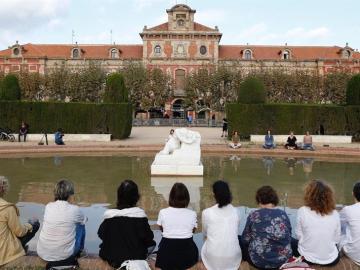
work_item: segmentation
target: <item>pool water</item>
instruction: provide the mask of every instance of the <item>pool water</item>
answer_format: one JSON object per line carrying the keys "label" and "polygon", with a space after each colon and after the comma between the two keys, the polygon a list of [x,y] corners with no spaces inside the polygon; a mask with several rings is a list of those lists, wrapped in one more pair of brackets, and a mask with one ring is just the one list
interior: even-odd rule
{"label": "pool water", "polygon": [[[116,201],[116,191],[120,182],[125,179],[133,179],[139,186],[141,197],[139,204],[146,211],[151,225],[155,224],[159,210],[167,206],[167,201],[170,190],[174,183],[180,181],[185,183],[189,190],[191,199],[189,207],[197,211],[201,232],[201,211],[214,204],[211,187],[212,183],[218,179],[224,179],[229,182],[233,195],[233,205],[239,209],[242,219],[242,227],[251,208],[256,207],[254,196],[256,189],[263,185],[272,185],[278,192],[280,199],[280,207],[285,208],[294,225],[297,208],[303,204],[303,194],[302,187],[309,179],[323,179],[329,182],[335,189],[338,204],[351,204],[353,201],[351,193],[353,183],[360,178],[360,162],[342,160],[342,162],[323,161],[309,158],[281,158],[265,157],[261,158],[223,155],[219,156],[203,156],[204,172],[204,177],[150,177],[150,166],[153,160],[153,155],[123,155],[95,156],[86,156],[10,157],[0,157],[0,175],[6,176],[10,181],[11,189],[5,199],[12,202],[17,202],[23,222],[32,217],[37,217],[42,220],[45,205],[53,199],[53,191],[54,183],[61,179],[69,179],[75,183],[76,201],[90,220],[86,225],[87,232],[86,247],[90,253],[98,253],[98,246],[100,242],[97,236],[97,230],[102,220],[103,213],[108,207],[113,207]],[[195,238],[198,245],[202,244],[202,233],[196,233]],[[157,242],[161,237],[160,232],[153,226]],[[36,237],[30,244],[30,249],[36,250]]]}

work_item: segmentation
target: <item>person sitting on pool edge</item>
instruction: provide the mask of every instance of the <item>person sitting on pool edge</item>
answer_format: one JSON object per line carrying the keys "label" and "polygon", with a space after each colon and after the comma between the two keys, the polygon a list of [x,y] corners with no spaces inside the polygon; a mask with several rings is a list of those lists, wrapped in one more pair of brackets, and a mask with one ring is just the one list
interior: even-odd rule
{"label": "person sitting on pool edge", "polygon": [[263,148],[268,149],[273,149],[277,146],[275,144],[273,135],[272,135],[270,130],[267,130],[267,134],[265,136],[265,142],[263,146]]}
{"label": "person sitting on pool edge", "polygon": [[341,222],[343,226],[345,233],[341,242],[341,248],[345,255],[358,265],[360,265],[360,181],[354,185],[352,194],[354,198],[354,204],[352,205],[346,206],[341,210],[340,215]]}
{"label": "person sitting on pool edge", "polygon": [[117,204],[116,209],[110,209],[105,211],[104,215],[104,219],[98,230],[98,235],[101,240],[99,256],[111,266],[115,268],[121,267],[124,262],[128,260],[142,260],[146,263],[145,261],[149,254],[154,250],[156,243],[153,239],[154,235],[149,225],[147,217],[143,209],[136,206],[140,197],[137,184],[131,180],[125,180],[119,185],[117,192]]}
{"label": "person sitting on pool edge", "polygon": [[75,205],[74,196],[75,192],[73,183],[67,180],[61,180],[55,185],[54,192],[54,201],[47,204],[45,208],[43,226],[40,233],[37,245],[37,252],[40,258],[47,262],[48,262],[47,269],[56,266],[72,266],[77,265],[77,256],[78,258],[84,249],[85,235],[85,225],[87,218],[82,212],[79,206]]}
{"label": "person sitting on pool edge", "polygon": [[64,133],[62,129],[60,127],[54,135],[55,137],[55,144],[58,145],[65,145],[64,141],[63,140]]}
{"label": "person sitting on pool edge", "polygon": [[287,140],[287,143],[285,144],[285,148],[289,150],[299,149],[298,148],[298,147],[296,143],[297,139],[294,135],[293,130],[292,132],[291,130],[290,135]]}
{"label": "person sitting on pool edge", "polygon": [[315,151],[315,149],[312,142],[312,137],[309,132],[310,131],[307,131],[303,138],[303,144],[301,148],[303,150],[308,150]]}
{"label": "person sitting on pool edge", "polygon": [[4,265],[20,257],[25,255],[26,245],[35,235],[39,228],[40,224],[38,220],[29,221],[29,223],[21,224],[19,218],[19,211],[15,204],[10,203],[4,200],[4,196],[5,196],[9,189],[9,182],[7,178],[3,176],[0,176],[0,246],[0,266]]}
{"label": "person sitting on pool edge", "polygon": [[234,149],[240,148],[241,147],[240,138],[237,131],[234,131],[232,136],[232,140],[229,144],[229,148],[230,147]]}

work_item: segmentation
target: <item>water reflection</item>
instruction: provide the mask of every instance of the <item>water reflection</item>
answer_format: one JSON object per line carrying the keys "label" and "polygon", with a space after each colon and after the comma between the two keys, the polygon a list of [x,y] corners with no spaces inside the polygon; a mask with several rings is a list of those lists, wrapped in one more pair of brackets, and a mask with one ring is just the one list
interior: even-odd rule
{"label": "water reflection", "polygon": [[190,202],[189,207],[191,208],[199,214],[201,209],[200,204],[201,201],[200,188],[203,187],[203,177],[157,177],[151,176],[151,186],[154,187],[156,193],[163,196],[164,200],[168,202],[170,191],[173,185],[177,182],[181,182],[185,184],[189,192],[190,198]]}

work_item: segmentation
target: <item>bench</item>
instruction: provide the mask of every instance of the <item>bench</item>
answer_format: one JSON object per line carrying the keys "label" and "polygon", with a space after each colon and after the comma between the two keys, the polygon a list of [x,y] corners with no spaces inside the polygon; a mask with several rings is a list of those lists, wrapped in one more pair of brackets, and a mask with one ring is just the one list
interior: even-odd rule
{"label": "bench", "polygon": [[[110,142],[111,140],[111,134],[66,134],[65,132],[65,136],[63,138],[64,142],[68,141],[73,142]],[[35,134],[29,133],[31,134],[27,134],[26,140],[29,141],[35,141],[39,142],[42,138],[44,134]],[[47,136],[49,142],[54,142],[54,134],[50,133]],[[16,141],[18,140],[18,134],[14,134]],[[20,139],[23,140],[23,138]],[[43,141],[45,140],[44,138]]]}
{"label": "bench", "polygon": [[[330,144],[351,144],[352,142],[352,136],[334,135],[310,135],[312,136],[313,144],[317,145]],[[264,141],[265,135],[250,135],[250,141],[256,144],[264,144]],[[275,143],[278,145],[281,144],[285,144],[289,135],[273,135]],[[304,135],[295,135],[297,139],[297,143],[302,143]]]}

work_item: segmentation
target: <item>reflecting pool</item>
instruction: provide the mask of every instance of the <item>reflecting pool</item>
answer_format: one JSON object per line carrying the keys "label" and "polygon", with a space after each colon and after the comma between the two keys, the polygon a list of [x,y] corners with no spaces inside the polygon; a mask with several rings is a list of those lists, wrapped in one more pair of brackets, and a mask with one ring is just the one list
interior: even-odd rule
{"label": "reflecting pool", "polygon": [[[9,177],[11,188],[6,200],[17,203],[23,220],[34,217],[42,218],[45,205],[54,199],[52,194],[55,181],[65,178],[75,182],[76,200],[88,217],[86,247],[90,253],[97,253],[99,242],[96,232],[101,221],[103,212],[109,207],[113,207],[116,201],[116,191],[120,182],[125,179],[134,179],[139,186],[141,194],[141,200],[139,204],[147,213],[151,224],[155,224],[159,210],[167,206],[167,200],[172,184],[178,181],[184,182],[188,187],[191,198],[190,207],[196,211],[200,220],[202,210],[214,204],[211,188],[211,184],[218,179],[224,179],[230,183],[233,195],[233,205],[238,206],[244,223],[247,214],[251,208],[256,206],[254,196],[256,189],[262,185],[272,185],[278,192],[281,201],[280,206],[285,207],[293,222],[296,211],[292,210],[302,206],[302,187],[309,179],[324,179],[331,183],[335,190],[338,204],[348,204],[352,203],[351,189],[354,182],[360,179],[360,162],[350,161],[337,162],[317,160],[310,158],[282,158],[264,157],[260,158],[222,155],[224,156],[203,156],[204,172],[204,177],[150,177],[150,166],[153,160],[153,155],[125,155],[95,156],[87,156],[9,157],[0,157],[0,174]],[[199,232],[195,237],[200,246],[202,236]],[[30,249],[34,249],[36,245],[36,239],[30,243]],[[160,237],[160,232],[155,230],[158,241]]]}

